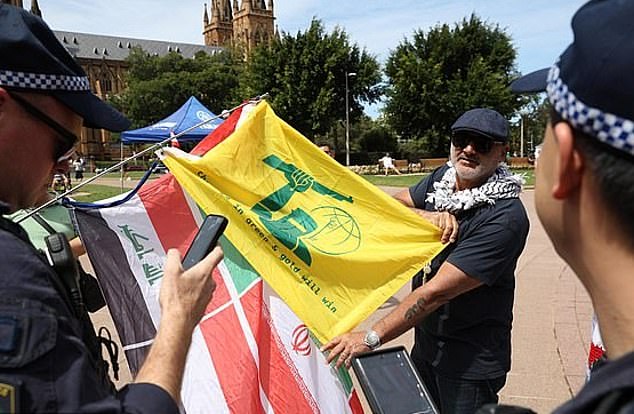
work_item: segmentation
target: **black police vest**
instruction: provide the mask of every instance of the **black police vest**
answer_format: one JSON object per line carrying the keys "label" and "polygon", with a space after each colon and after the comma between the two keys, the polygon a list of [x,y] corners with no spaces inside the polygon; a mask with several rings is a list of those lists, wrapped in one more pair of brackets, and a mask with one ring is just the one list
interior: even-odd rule
{"label": "black police vest", "polygon": [[[79,322],[81,330],[81,338],[88,350],[88,356],[104,388],[109,389],[112,393],[116,392],[116,388],[108,375],[109,364],[103,359],[101,351],[101,345],[104,340],[96,335],[94,326],[84,306],[80,311],[74,304],[68,291],[61,279],[61,276],[55,272],[55,269],[51,268],[53,272],[50,272],[51,280],[53,286],[68,307],[71,313]],[[32,249],[34,254],[48,265],[46,258],[31,242],[23,228],[17,224],[3,217],[0,217],[0,231],[4,230],[14,235],[29,245]],[[118,372],[118,367],[114,366],[118,361],[112,360],[114,370]],[[109,338],[105,338],[105,342],[112,342]]]}

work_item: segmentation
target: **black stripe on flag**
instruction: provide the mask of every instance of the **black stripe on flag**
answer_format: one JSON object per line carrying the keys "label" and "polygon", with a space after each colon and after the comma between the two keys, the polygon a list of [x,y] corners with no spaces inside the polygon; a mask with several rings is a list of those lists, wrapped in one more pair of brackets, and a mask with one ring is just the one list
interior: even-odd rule
{"label": "black stripe on flag", "polygon": [[[124,250],[116,233],[111,230],[98,212],[94,211],[86,212],[75,209],[75,215],[80,237],[85,247],[105,298],[111,315],[123,346],[145,343],[152,340],[156,334],[156,330],[145,302],[140,288],[129,266]],[[146,354],[149,349],[149,344],[125,351],[131,373],[135,376],[144,360]]]}

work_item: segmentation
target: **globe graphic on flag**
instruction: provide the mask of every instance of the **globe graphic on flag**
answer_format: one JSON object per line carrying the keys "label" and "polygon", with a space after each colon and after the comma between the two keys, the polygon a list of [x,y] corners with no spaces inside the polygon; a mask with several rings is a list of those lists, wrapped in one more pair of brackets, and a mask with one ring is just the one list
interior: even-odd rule
{"label": "globe graphic on flag", "polygon": [[332,206],[323,206],[311,210],[311,217],[317,222],[317,229],[301,238],[315,249],[325,254],[332,255],[340,255],[350,253],[355,251],[360,247],[361,241],[361,232],[358,224],[352,216],[344,210],[340,208]]}

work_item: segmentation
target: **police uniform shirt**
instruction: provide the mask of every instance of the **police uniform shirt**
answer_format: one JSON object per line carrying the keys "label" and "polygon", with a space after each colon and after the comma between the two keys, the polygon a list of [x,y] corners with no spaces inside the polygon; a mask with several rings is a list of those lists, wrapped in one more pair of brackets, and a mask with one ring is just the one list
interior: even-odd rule
{"label": "police uniform shirt", "polygon": [[[82,339],[81,324],[58,290],[54,281],[57,276],[42,256],[38,254],[21,227],[0,216],[0,285],[2,290],[0,297],[0,412],[93,412],[178,413],[178,406],[165,390],[153,384],[129,384],[115,395],[97,372],[96,363]],[[9,210],[5,203],[0,202],[0,215],[6,214]]]}

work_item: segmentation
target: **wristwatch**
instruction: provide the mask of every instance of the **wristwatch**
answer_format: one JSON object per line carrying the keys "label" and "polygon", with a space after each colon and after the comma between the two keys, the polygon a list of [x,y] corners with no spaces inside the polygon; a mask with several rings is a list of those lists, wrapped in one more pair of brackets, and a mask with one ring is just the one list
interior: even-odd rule
{"label": "wristwatch", "polygon": [[364,344],[370,348],[370,350],[374,350],[380,347],[381,345],[381,341],[379,336],[377,332],[373,330],[368,330],[363,340]]}

